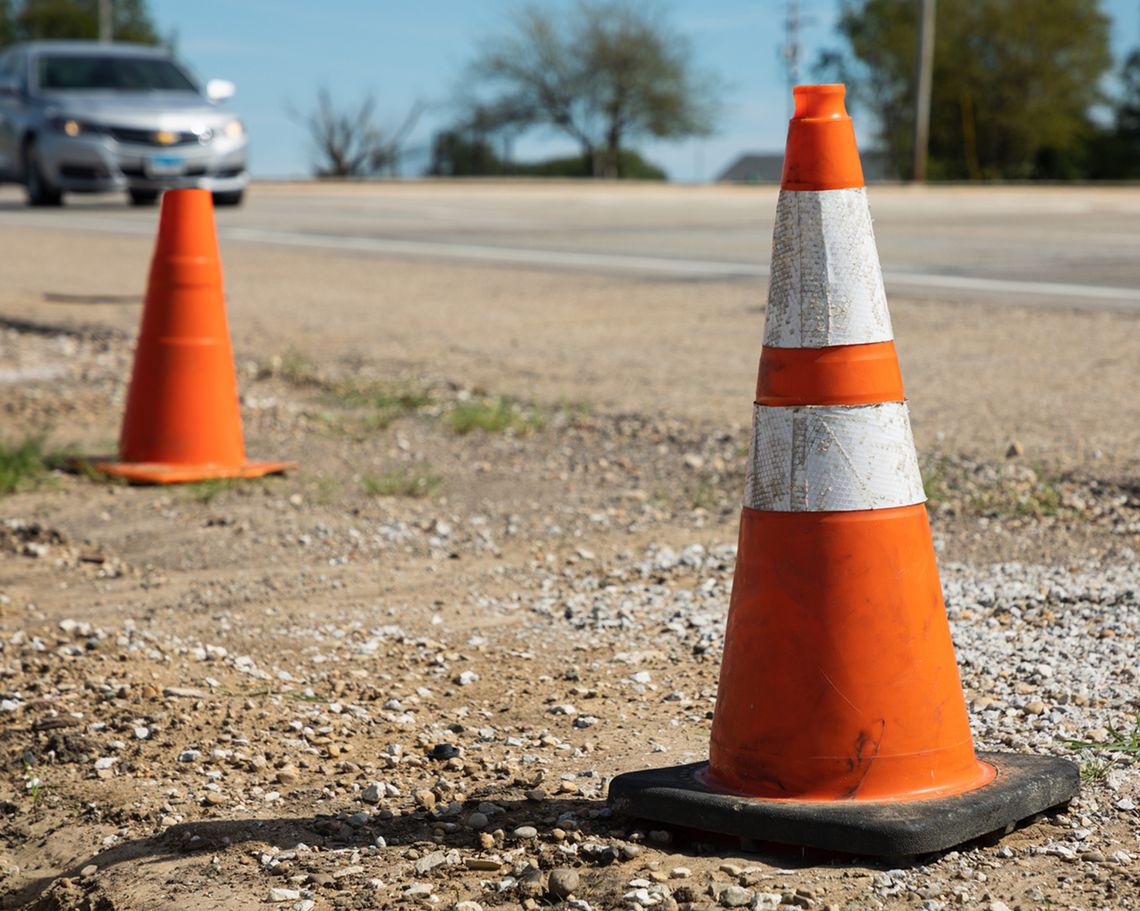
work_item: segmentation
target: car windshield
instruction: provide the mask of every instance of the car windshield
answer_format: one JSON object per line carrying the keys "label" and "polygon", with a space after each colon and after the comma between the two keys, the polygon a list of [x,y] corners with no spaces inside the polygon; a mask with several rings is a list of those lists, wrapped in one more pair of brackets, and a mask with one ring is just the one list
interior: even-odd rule
{"label": "car windshield", "polygon": [[41,90],[98,90],[149,91],[153,90],[197,92],[197,88],[171,60],[147,57],[69,54],[43,55],[38,62],[38,82]]}

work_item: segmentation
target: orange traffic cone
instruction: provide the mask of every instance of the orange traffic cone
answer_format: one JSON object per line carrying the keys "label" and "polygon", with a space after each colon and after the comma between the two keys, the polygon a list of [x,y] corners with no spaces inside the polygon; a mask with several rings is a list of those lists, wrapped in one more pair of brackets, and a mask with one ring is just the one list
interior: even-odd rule
{"label": "orange traffic cone", "polygon": [[138,483],[177,483],[224,478],[252,478],[294,467],[290,462],[248,462],[245,454],[233,360],[222,291],[222,275],[213,218],[212,196],[207,190],[187,189],[165,193],[120,441],[120,461],[95,463],[94,469]]}
{"label": "orange traffic cone", "polygon": [[1080,783],[1076,766],[1062,759],[1009,754],[975,755],[941,592],[923,494],[851,120],[843,107],[843,85],[797,86],[775,228],[764,345],[760,362],[752,444],[724,653],[708,763],[622,774],[611,783],[609,802],[630,815],[757,840],[871,855],[910,855],[937,851],[1004,827],[1074,797]]}

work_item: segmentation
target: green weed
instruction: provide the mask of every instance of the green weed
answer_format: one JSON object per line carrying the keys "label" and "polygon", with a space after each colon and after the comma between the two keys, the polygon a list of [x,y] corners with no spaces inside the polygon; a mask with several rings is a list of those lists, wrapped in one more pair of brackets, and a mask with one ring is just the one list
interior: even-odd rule
{"label": "green weed", "polygon": [[39,488],[49,483],[51,471],[67,468],[72,454],[65,451],[54,451],[45,449],[43,441],[40,437],[29,437],[18,443],[0,443],[0,495]]}
{"label": "green weed", "polygon": [[501,396],[491,396],[458,401],[445,415],[445,421],[452,430],[459,434],[465,434],[478,430],[488,433],[499,433],[506,432],[525,433],[543,428],[545,422],[542,415],[533,407],[527,407],[512,399]]}
{"label": "green weed", "polygon": [[1131,730],[1119,730],[1110,723],[1106,724],[1107,738],[1102,742],[1074,739],[1061,739],[1060,742],[1071,749],[1085,751],[1095,756],[1130,765],[1140,764],[1140,712],[1135,717]]}
{"label": "green weed", "polygon": [[248,479],[230,478],[215,478],[181,485],[180,492],[185,496],[197,502],[205,504],[211,503],[224,494],[252,482]]}
{"label": "green weed", "polygon": [[437,493],[443,483],[441,477],[423,469],[400,467],[378,476],[366,475],[361,477],[361,486],[365,495],[373,497],[397,497],[420,498],[432,496]]}

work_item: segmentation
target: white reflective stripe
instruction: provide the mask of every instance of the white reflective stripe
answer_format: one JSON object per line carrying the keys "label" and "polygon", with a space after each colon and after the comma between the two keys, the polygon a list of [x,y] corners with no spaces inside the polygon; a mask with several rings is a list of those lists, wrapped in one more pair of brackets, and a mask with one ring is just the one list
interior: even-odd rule
{"label": "white reflective stripe", "polygon": [[780,191],[773,242],[764,345],[778,348],[815,348],[893,340],[892,330],[865,189],[855,188],[824,191]]}
{"label": "white reflective stripe", "polygon": [[847,511],[889,508],[925,502],[925,497],[905,402],[855,406],[807,406],[787,407],[755,406],[752,439],[744,505],[753,509],[767,511]]}

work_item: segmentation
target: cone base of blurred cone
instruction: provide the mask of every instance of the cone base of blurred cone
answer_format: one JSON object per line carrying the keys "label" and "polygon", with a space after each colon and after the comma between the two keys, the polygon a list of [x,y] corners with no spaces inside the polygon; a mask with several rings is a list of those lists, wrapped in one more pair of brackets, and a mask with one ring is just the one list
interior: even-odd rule
{"label": "cone base of blurred cone", "polygon": [[621,774],[610,783],[608,802],[613,811],[634,818],[740,838],[747,842],[761,842],[874,857],[903,857],[943,851],[990,833],[1011,831],[1021,821],[1070,801],[1079,790],[1079,770],[1072,762],[1054,757],[1018,754],[980,753],[977,758],[994,768],[996,775],[990,783],[956,796],[898,801],[807,801],[752,798],[722,790],[709,783],[707,762]]}
{"label": "cone base of blurred cone", "polygon": [[212,480],[237,479],[251,479],[284,472],[296,468],[296,462],[247,462],[236,465],[223,465],[213,464],[193,465],[115,462],[92,462],[89,468],[100,473],[124,479],[131,483],[152,485],[190,483]]}

